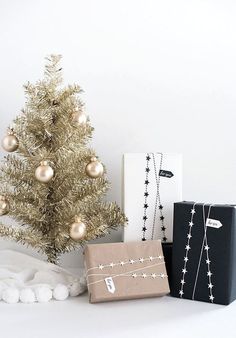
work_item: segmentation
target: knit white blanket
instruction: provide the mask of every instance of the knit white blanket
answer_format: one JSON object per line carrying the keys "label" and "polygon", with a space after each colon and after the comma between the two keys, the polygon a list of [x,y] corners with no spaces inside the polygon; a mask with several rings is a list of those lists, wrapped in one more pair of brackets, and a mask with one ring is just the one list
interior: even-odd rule
{"label": "knit white blanket", "polygon": [[0,253],[0,298],[7,303],[15,303],[19,301],[26,303],[31,303],[36,301],[41,302],[46,302],[52,299],[60,300],[64,300],[69,296],[77,296],[86,290],[86,285],[85,278],[75,274],[73,274],[67,270],[53,264],[45,262],[35,258],[13,250],[2,250]]}

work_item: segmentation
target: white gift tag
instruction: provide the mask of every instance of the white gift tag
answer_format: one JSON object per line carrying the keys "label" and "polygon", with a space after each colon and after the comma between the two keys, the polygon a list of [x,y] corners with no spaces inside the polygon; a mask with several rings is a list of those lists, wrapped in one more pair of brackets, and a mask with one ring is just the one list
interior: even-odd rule
{"label": "white gift tag", "polygon": [[104,279],[106,280],[105,281],[108,291],[113,294],[114,293],[116,289],[115,288],[114,282],[112,278],[113,277],[108,277]]}
{"label": "white gift tag", "polygon": [[218,229],[219,228],[223,226],[221,222],[218,220],[207,218],[206,225],[206,226]]}

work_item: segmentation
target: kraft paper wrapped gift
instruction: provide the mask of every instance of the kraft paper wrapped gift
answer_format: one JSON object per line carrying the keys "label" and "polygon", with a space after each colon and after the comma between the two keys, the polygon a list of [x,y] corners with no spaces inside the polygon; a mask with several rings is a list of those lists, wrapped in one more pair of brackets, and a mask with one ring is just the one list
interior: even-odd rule
{"label": "kraft paper wrapped gift", "polygon": [[160,239],[151,241],[141,242],[122,243],[90,244],[85,247],[85,263],[87,282],[90,302],[93,303],[109,301],[162,296],[169,293],[168,277],[166,271],[162,248]]}
{"label": "kraft paper wrapped gift", "polygon": [[161,239],[163,243],[172,243],[173,235],[173,208],[174,202],[182,201],[182,154],[160,153],[155,153],[128,153],[124,154],[123,163],[123,208],[128,220],[128,226],[124,228],[124,242],[147,240],[154,239]]}
{"label": "kraft paper wrapped gift", "polygon": [[236,299],[236,206],[223,204],[207,204],[191,202],[183,202],[179,203],[175,203],[174,212],[174,237],[173,246],[172,269],[171,294],[176,297],[227,305]]}

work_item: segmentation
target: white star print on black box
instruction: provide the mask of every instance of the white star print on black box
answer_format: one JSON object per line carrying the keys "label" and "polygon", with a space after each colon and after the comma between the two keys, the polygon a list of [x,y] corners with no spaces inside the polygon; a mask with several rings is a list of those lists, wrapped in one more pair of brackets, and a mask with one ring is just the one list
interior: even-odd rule
{"label": "white star print on black box", "polygon": [[[192,202],[180,202],[175,204],[174,209],[174,221],[172,270],[171,295],[176,297],[227,305],[236,299],[236,230],[236,207],[231,205],[207,204]],[[220,223],[221,227],[208,226]]]}

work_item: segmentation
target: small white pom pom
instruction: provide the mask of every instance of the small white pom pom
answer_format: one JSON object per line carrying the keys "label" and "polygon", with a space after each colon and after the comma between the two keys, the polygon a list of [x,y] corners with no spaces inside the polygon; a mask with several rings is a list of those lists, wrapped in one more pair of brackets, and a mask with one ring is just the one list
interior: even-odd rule
{"label": "small white pom pom", "polygon": [[40,286],[35,289],[35,293],[37,301],[40,302],[47,302],[52,299],[52,292],[49,288],[44,286]]}
{"label": "small white pom pom", "polygon": [[63,301],[64,300],[69,297],[69,292],[68,288],[64,285],[63,284],[59,284],[54,288],[53,293],[53,297],[57,300]]}
{"label": "small white pom pom", "polygon": [[71,297],[75,297],[82,293],[86,290],[86,286],[82,283],[80,282],[82,281],[76,281],[78,282],[74,282],[70,287],[70,295]]}
{"label": "small white pom pom", "polygon": [[35,292],[34,294],[33,290],[29,289],[23,289],[22,291],[21,289],[20,296],[20,301],[24,303],[32,303],[36,301]]}
{"label": "small white pom pom", "polygon": [[6,303],[11,304],[17,303],[19,300],[19,293],[18,289],[11,287],[8,288],[4,290],[3,290],[2,294],[2,298]]}

